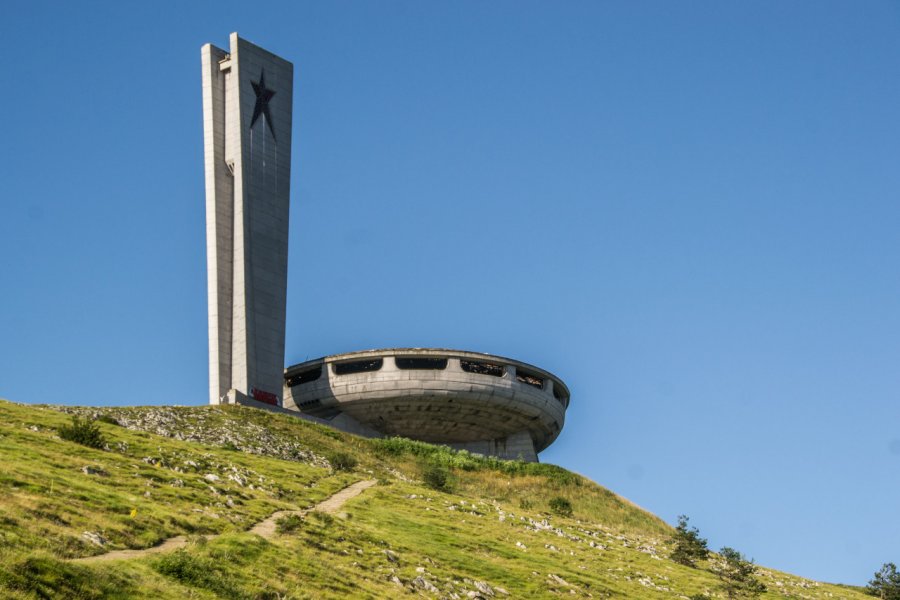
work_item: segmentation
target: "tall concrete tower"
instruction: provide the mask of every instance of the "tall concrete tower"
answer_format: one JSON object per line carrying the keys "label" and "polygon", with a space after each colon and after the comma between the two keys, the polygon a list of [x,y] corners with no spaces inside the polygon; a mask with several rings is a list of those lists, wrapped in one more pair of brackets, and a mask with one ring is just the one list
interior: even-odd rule
{"label": "tall concrete tower", "polygon": [[283,392],[292,111],[293,64],[231,33],[229,52],[208,44],[202,47],[204,136],[207,228],[210,403],[238,403],[248,398],[280,406]]}

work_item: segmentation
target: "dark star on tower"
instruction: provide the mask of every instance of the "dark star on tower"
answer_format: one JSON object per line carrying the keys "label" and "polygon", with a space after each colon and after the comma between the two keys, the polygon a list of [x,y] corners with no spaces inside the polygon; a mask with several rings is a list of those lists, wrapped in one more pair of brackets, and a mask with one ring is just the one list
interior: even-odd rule
{"label": "dark star on tower", "polygon": [[272,118],[269,109],[269,102],[275,94],[275,91],[267,88],[265,82],[265,73],[263,69],[258,82],[250,82],[256,95],[256,100],[250,126],[251,128],[262,114],[274,139],[275,135],[272,123]]}

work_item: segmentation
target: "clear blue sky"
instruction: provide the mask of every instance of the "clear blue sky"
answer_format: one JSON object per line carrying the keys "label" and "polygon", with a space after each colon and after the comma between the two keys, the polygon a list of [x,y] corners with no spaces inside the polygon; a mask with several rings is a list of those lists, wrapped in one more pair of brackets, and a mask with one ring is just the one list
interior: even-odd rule
{"label": "clear blue sky", "polygon": [[209,41],[225,47],[231,30],[295,62],[296,73],[287,362],[370,347],[443,346],[503,354],[539,365],[559,374],[573,390],[567,426],[542,459],[579,471],[670,521],[687,512],[715,549],[728,544],[770,566],[825,580],[863,584],[884,561],[900,561],[900,4],[896,2],[284,2],[6,2],[0,9],[3,126],[0,149],[0,396],[21,402],[115,405],[207,402],[207,347],[200,46]]}

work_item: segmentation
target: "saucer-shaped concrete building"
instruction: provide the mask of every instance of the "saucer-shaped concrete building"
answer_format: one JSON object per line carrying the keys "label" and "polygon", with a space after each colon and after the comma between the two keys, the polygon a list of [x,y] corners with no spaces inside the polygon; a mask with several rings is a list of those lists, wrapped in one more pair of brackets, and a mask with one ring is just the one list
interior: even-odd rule
{"label": "saucer-shaped concrete building", "polygon": [[441,349],[400,348],[356,352],[329,356],[286,368],[283,407],[325,420],[344,430],[370,435],[400,436],[511,459],[537,460],[537,454],[555,440],[563,426],[570,392],[559,378],[542,369],[516,360],[475,352]]}

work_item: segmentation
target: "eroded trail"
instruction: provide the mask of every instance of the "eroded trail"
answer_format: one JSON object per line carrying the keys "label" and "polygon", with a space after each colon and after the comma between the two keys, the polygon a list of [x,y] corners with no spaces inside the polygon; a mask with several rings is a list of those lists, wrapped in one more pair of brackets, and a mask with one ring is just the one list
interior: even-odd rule
{"label": "eroded trail", "polygon": [[[253,526],[249,531],[266,539],[273,537],[276,531],[276,524],[279,519],[291,515],[303,516],[311,511],[316,511],[333,514],[339,511],[346,502],[362,493],[366,489],[376,484],[376,480],[362,480],[342,489],[319,503],[311,509],[278,511]],[[187,536],[177,536],[169,539],[156,546],[146,549],[113,551],[103,554],[83,558],[71,559],[70,562],[81,563],[88,563],[135,558],[172,551],[184,547],[188,544]],[[209,540],[217,538],[220,534],[202,536]]]}

